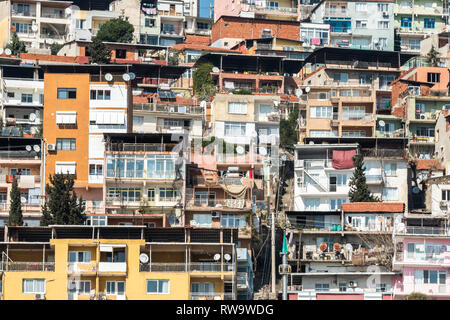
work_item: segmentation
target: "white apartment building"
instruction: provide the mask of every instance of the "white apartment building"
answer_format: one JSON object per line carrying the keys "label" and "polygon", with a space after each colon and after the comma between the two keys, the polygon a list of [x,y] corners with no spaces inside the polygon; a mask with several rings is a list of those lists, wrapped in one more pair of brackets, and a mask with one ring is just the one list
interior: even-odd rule
{"label": "white apartment building", "polygon": [[103,24],[112,19],[118,18],[119,14],[115,11],[99,10],[93,10],[89,11],[85,10],[76,10],[73,6],[71,9],[70,24],[67,37],[67,41],[91,41]]}

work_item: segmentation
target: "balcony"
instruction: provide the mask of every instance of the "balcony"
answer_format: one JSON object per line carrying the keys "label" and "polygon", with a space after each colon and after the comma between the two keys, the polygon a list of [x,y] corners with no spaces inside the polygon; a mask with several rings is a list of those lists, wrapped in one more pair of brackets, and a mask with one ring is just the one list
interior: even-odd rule
{"label": "balcony", "polygon": [[242,199],[227,199],[203,200],[203,201],[198,199],[194,200],[195,199],[191,199],[186,201],[186,208],[190,209],[197,208],[211,208],[209,209],[216,208],[241,209],[251,209],[252,202],[248,200]]}
{"label": "balcony", "polygon": [[191,292],[190,295],[190,300],[234,300],[234,294],[232,293],[224,293],[216,292],[212,293],[208,292],[201,293],[197,292],[195,293]]}
{"label": "balcony", "polygon": [[55,270],[55,262],[5,262],[0,264],[1,269],[2,267],[2,271],[13,272],[54,272]]}
{"label": "balcony", "polygon": [[335,9],[327,8],[325,8],[325,12],[324,16],[329,17],[349,17],[348,11],[346,8],[344,11]]}
{"label": "balcony", "polygon": [[30,17],[35,18],[36,16],[36,12],[35,10],[25,11],[20,10],[20,11],[12,7],[11,12],[12,17]]}
{"label": "balcony", "polygon": [[[404,230],[403,234],[418,235],[433,236],[445,236],[450,235],[450,229],[446,228],[438,227],[432,227],[412,226],[406,226],[405,230]],[[396,232],[399,233],[401,232]]]}
{"label": "balcony", "polygon": [[383,177],[380,173],[380,175],[366,175],[366,180],[367,184],[381,184],[383,181]]}
{"label": "balcony", "polygon": [[125,262],[99,262],[98,268],[98,272],[105,273],[126,273],[127,271],[127,263]]}
{"label": "balcony", "polygon": [[63,13],[57,13],[45,12],[45,11],[41,13],[41,17],[43,18],[60,19],[66,19],[70,17],[70,15],[67,15]]}
{"label": "balcony", "polygon": [[[12,184],[15,178],[16,180],[17,178],[19,188],[24,188],[20,186],[25,180],[26,179],[34,179],[35,184],[40,183],[41,179],[40,175],[13,175],[9,174],[11,175],[0,175],[0,184],[10,183]],[[26,177],[27,178],[22,178],[22,177]]]}
{"label": "balcony", "polygon": [[205,262],[197,263],[193,263],[158,263],[144,264],[140,264],[140,272],[191,272],[189,273],[196,272],[233,272],[234,268],[232,263],[213,263]]}
{"label": "balcony", "polygon": [[204,115],[204,109],[199,106],[190,106],[174,104],[161,105],[157,105],[149,103],[134,103],[133,108],[136,111],[145,111],[149,112],[166,113],[164,114],[170,113],[175,114],[179,113],[181,114]]}
{"label": "balcony", "polygon": [[290,15],[294,14],[294,15],[298,14],[298,8],[287,7],[271,6],[258,5],[248,4],[243,3],[242,6],[242,10],[246,12],[254,12],[258,14],[273,14]]}
{"label": "balcony", "polygon": [[408,295],[412,293],[422,293],[428,296],[435,297],[450,297],[450,288],[445,284],[419,284],[412,282],[407,283],[396,283],[394,287],[394,297],[399,296]]}
{"label": "balcony", "polygon": [[245,290],[249,288],[248,274],[245,272],[238,272],[237,275],[237,289],[240,290]]}
{"label": "balcony", "polygon": [[86,263],[77,263],[69,262],[68,264],[67,273],[70,274],[85,274],[96,273],[97,269],[97,265],[96,262]]}

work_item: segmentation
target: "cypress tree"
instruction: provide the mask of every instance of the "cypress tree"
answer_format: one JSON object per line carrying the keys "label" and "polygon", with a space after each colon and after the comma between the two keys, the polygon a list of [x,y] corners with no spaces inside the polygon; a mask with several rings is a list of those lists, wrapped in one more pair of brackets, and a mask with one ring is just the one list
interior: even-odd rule
{"label": "cypress tree", "polygon": [[10,195],[11,200],[10,205],[8,224],[11,225],[22,226],[23,224],[23,216],[22,214],[20,190],[19,191],[17,179],[14,179],[11,190]]}
{"label": "cypress tree", "polygon": [[41,225],[57,224],[62,225],[79,225],[84,223],[85,219],[85,215],[84,213],[85,207],[82,202],[82,199],[78,199],[76,193],[73,189],[74,181],[72,176],[67,174],[55,174],[54,176],[50,175],[49,177],[50,183],[46,185],[46,192],[48,199],[42,208],[42,212]]}
{"label": "cypress tree", "polygon": [[352,177],[349,184],[350,188],[349,194],[350,202],[377,202],[379,201],[378,197],[373,196],[370,192],[366,180],[365,171],[363,157],[362,155],[355,155],[353,158],[353,162],[355,169]]}

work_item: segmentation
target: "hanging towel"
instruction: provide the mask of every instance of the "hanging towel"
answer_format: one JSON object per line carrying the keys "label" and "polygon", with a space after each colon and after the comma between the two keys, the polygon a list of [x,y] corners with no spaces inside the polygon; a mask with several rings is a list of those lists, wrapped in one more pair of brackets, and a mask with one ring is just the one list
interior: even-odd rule
{"label": "hanging towel", "polygon": [[333,168],[338,169],[350,169],[354,167],[353,164],[353,157],[356,153],[356,150],[333,150],[332,163]]}

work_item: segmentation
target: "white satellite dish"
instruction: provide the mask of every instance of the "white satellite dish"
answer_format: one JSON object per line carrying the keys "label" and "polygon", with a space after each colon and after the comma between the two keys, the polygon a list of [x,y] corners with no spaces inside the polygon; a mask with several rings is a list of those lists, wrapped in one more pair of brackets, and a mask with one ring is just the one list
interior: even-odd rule
{"label": "white satellite dish", "polygon": [[54,42],[54,40],[52,39],[48,39],[47,42],[49,44],[53,44]]}
{"label": "white satellite dish", "polygon": [[33,32],[37,32],[38,30],[38,26],[36,25],[32,25],[31,29],[32,29]]}
{"label": "white satellite dish", "polygon": [[214,260],[217,261],[220,259],[220,253],[219,255],[218,253],[214,255]]}
{"label": "white satellite dish", "polygon": [[263,156],[267,155],[267,149],[264,147],[260,147],[259,150],[259,154]]}
{"label": "white satellite dish", "polygon": [[34,144],[33,149],[35,152],[39,152],[41,149],[39,145],[35,145]]}
{"label": "white satellite dish", "polygon": [[280,103],[280,102],[276,100],[273,102],[275,107],[278,107]]}
{"label": "white satellite dish", "polygon": [[296,90],[296,95],[299,99],[300,96],[302,96],[303,92],[301,88],[300,88]]}
{"label": "white satellite dish", "polygon": [[141,253],[139,258],[140,262],[144,264],[148,262],[149,260],[149,258],[147,254],[143,253]]}
{"label": "white satellite dish", "polygon": [[317,47],[315,45],[311,45],[311,49],[313,50]]}
{"label": "white satellite dish", "polygon": [[244,154],[245,150],[242,146],[237,146],[236,151],[238,154]]}
{"label": "white satellite dish", "polygon": [[3,48],[0,48],[0,55],[2,55],[4,51]]}
{"label": "white satellite dish", "polygon": [[6,49],[4,50],[6,51],[4,51],[7,56],[11,55],[12,53],[12,51],[8,48]]}
{"label": "white satellite dish", "polygon": [[23,204],[27,202],[27,199],[25,197],[21,197],[21,203]]}
{"label": "white satellite dish", "polygon": [[33,122],[36,120],[36,114],[35,113],[31,113],[29,116],[29,120]]}
{"label": "white satellite dish", "polygon": [[220,69],[216,67],[213,67],[212,70],[215,74],[216,73],[220,72]]}
{"label": "white satellite dish", "polygon": [[31,145],[27,145],[26,148],[26,149],[29,153],[32,149]]}
{"label": "white satellite dish", "polygon": [[314,142],[312,141],[309,142],[310,145],[314,145]]}
{"label": "white satellite dish", "polygon": [[226,261],[227,261],[231,260],[231,256],[229,254],[225,254],[224,257]]}
{"label": "white satellite dish", "polygon": [[385,126],[385,122],[382,120],[379,121],[379,126],[384,127]]}
{"label": "white satellite dish", "polygon": [[131,72],[129,73],[130,79],[130,80],[134,80],[136,77],[135,73]]}
{"label": "white satellite dish", "polygon": [[205,109],[206,109],[207,105],[206,101],[201,101],[200,106],[201,107]]}
{"label": "white satellite dish", "polygon": [[131,79],[130,75],[127,73],[126,73],[122,75],[123,80],[126,81],[130,81]]}
{"label": "white satellite dish", "polygon": [[108,82],[113,80],[113,77],[111,73],[107,73],[106,75],[105,73],[105,78]]}
{"label": "white satellite dish", "polygon": [[287,159],[286,155],[282,155],[281,158],[282,161],[286,161]]}
{"label": "white satellite dish", "polygon": [[310,92],[310,87],[306,87],[305,89],[306,93]]}

